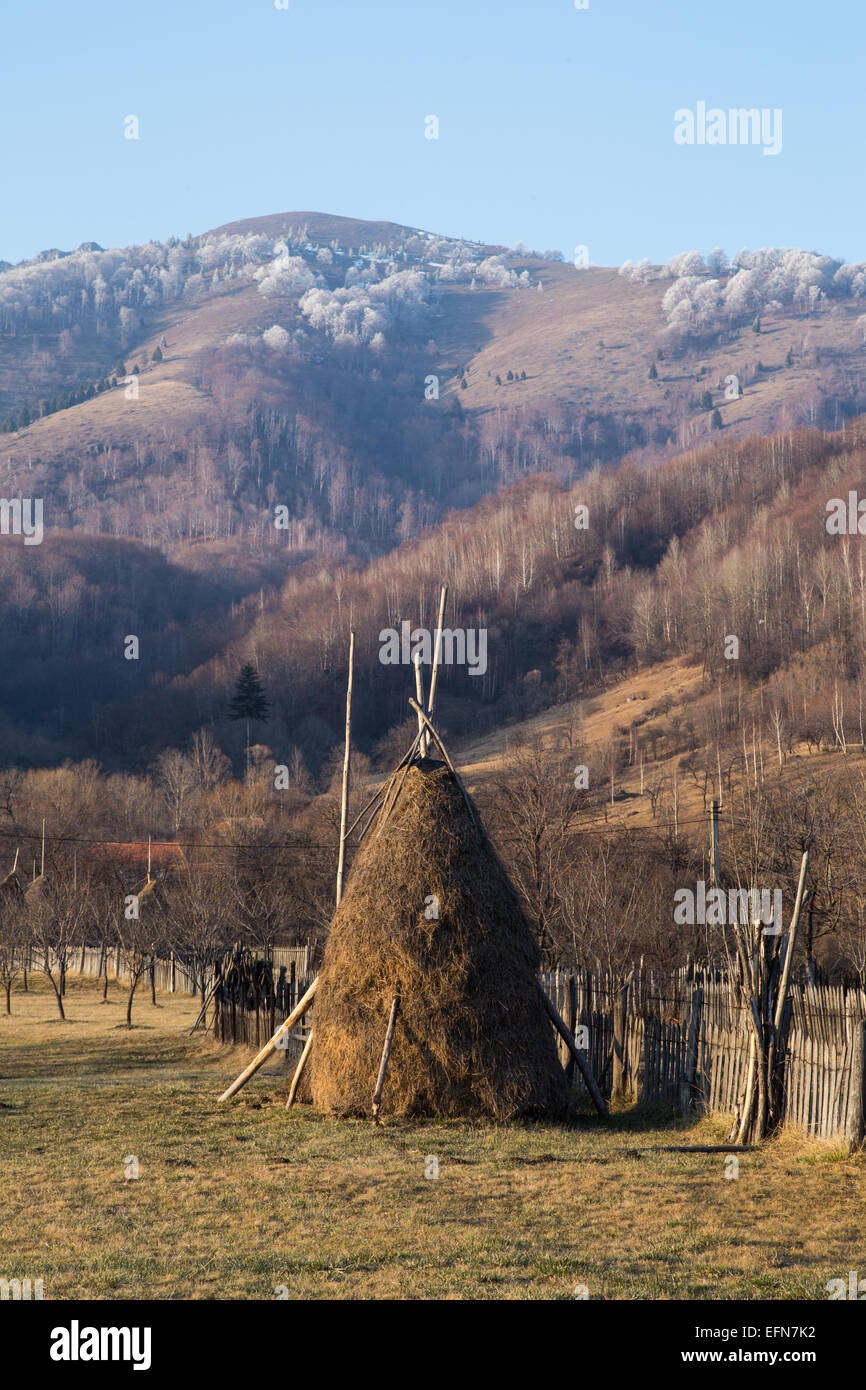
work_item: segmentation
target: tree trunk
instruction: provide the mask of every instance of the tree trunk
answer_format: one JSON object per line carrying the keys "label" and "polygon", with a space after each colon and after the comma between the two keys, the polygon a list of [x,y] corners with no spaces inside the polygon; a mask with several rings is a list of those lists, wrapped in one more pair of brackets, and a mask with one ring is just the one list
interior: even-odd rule
{"label": "tree trunk", "polygon": [[49,977],[51,981],[61,1019],[65,1021],[65,1014],[61,991],[52,974]]}
{"label": "tree trunk", "polygon": [[133,972],[127,1003],[126,1024],[128,1028],[132,1027],[131,1017],[134,993],[138,983],[139,975]]}
{"label": "tree trunk", "polygon": [[7,1015],[11,1014],[11,1003],[10,1001],[12,984],[12,980],[8,979],[6,982],[6,1011]]}

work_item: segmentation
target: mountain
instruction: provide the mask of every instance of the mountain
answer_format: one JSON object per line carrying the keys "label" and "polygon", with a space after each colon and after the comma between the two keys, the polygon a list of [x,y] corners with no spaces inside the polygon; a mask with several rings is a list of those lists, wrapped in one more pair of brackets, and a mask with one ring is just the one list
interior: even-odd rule
{"label": "mountain", "polygon": [[[634,618],[675,545],[696,546],[713,518],[729,529],[720,557],[728,564],[754,523],[736,504],[744,475],[763,506],[786,506],[784,488],[810,487],[811,525],[820,522],[827,446],[805,426],[837,429],[830,455],[850,458],[852,415],[866,406],[865,269],[791,248],[675,257],[667,266],[581,267],[549,252],[481,245],[393,224],[296,212],[233,223],[196,237],[104,251],[93,242],[0,271],[0,464],[6,496],[43,500],[46,534],[40,546],[0,535],[0,586],[5,622],[0,638],[0,751],[7,761],[42,763],[93,756],[110,766],[142,765],[207,723],[236,755],[237,732],[222,721],[237,665],[254,659],[275,699],[269,744],[298,750],[316,775],[338,741],[347,627],[359,629],[360,739],[367,751],[403,717],[403,696],[378,658],[377,633],[404,618],[431,624],[439,580],[449,580],[455,624],[490,627],[491,663],[481,680],[451,671],[443,683],[444,708],[455,734],[483,736],[495,723],[533,715],[631,665],[705,654],[694,614],[676,639],[643,636]],[[573,506],[591,495],[597,522],[584,539],[574,533]],[[740,667],[757,681],[767,676],[757,656]],[[139,637],[139,661],[124,657],[127,636]],[[777,475],[778,454],[793,460],[785,477]],[[765,450],[752,440],[782,431]]]}

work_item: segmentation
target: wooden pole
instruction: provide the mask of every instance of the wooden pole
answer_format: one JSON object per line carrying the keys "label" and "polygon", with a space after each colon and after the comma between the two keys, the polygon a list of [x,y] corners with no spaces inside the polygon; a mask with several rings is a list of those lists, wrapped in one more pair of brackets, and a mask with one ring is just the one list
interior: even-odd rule
{"label": "wooden pole", "polygon": [[[415,751],[424,734],[420,731],[416,735],[408,758],[403,760],[405,764],[399,781],[396,786],[392,799],[388,802],[382,801],[382,817],[376,835],[376,839],[380,836],[386,822],[395,807],[410,767],[414,758]],[[361,839],[377,813],[375,811],[365,826],[359,839]],[[392,777],[396,778],[396,771]]]}
{"label": "wooden pole", "polygon": [[[568,986],[569,1010],[568,1027],[573,1036],[577,1025],[577,991],[575,974],[573,970],[569,973]],[[566,1077],[569,1087],[573,1087],[574,1081],[575,1062],[573,1057],[569,1052],[569,1058],[566,1070]]]}
{"label": "wooden pole", "polygon": [[305,1042],[301,1055],[294,1073],[287,1099],[286,1108],[291,1108],[294,1103],[299,1083],[311,1050],[313,1039],[313,1032],[312,1028]]}
{"label": "wooden pole", "polygon": [[318,977],[316,977],[303,996],[284,1022],[253,1060],[219,1098],[219,1102],[223,1102],[236,1094],[259,1069],[277,1048],[280,1038],[303,1017],[314,998],[318,987]]}
{"label": "wooden pole", "polygon": [[613,1058],[611,1098],[622,1096],[623,1091],[626,1013],[627,1009],[628,981],[621,985],[614,1003],[613,1016]]}
{"label": "wooden pole", "polygon": [[577,1048],[575,1041],[557,1010],[543,989],[539,987],[544,1006],[552,1022],[564,1040],[579,1069],[599,1114],[606,1117],[609,1112],[595,1079],[584,1057]]}
{"label": "wooden pole", "polygon": [[473,825],[477,825],[476,818],[468,794],[440,737],[436,731],[429,718],[415,701],[410,697],[409,703],[423,721],[425,726],[436,743],[449,769],[457,782],[466,802]]}
{"label": "wooden pole", "polygon": [[711,804],[711,879],[713,887],[718,887],[720,882],[719,847],[719,800],[713,800]]}
{"label": "wooden pole", "polygon": [[442,633],[444,622],[444,617],[448,591],[448,585],[443,585],[441,590],[438,620],[431,677],[430,689],[428,703],[428,714],[432,717],[435,710],[435,698],[439,666],[441,657]]}
{"label": "wooden pole", "polygon": [[858,1020],[853,1024],[849,1103],[846,1131],[847,1150],[852,1153],[859,1149],[864,1137],[864,1112],[866,1112],[866,1020]]}
{"label": "wooden pole", "polygon": [[692,997],[687,1041],[686,1064],[686,1082],[683,1094],[683,1109],[687,1110],[691,1103],[695,1093],[698,1059],[701,1017],[703,998],[703,990],[699,985],[692,993]]}
{"label": "wooden pole", "polygon": [[378,1122],[381,1100],[394,1033],[399,1005],[399,995],[395,995],[392,1001],[387,1030],[372,1103],[372,1116],[374,1121]]}
{"label": "wooden pole", "polygon": [[778,1036],[782,1021],[792,965],[795,941],[804,897],[805,883],[809,860],[809,848],[803,852],[800,874],[794,909],[788,935],[787,948],[779,989],[774,1020],[775,1031]]}
{"label": "wooden pole", "polygon": [[336,891],[336,905],[339,906],[342,897],[349,788],[351,739],[351,709],[353,678],[355,634],[353,629],[350,634],[350,641],[346,709],[345,744],[342,778],[340,836]]}
{"label": "wooden pole", "polygon": [[[421,664],[420,653],[416,653],[414,660],[415,670],[416,696],[418,705],[423,709],[424,703],[423,678]],[[426,756],[428,745],[428,738],[420,713],[418,719],[418,726],[421,737],[420,751],[422,756]]]}

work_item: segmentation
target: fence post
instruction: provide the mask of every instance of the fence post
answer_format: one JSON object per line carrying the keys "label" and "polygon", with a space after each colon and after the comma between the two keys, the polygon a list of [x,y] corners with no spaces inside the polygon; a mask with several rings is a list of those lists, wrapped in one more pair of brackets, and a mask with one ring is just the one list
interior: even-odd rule
{"label": "fence post", "polygon": [[[568,1010],[568,1027],[571,1034],[575,1036],[577,1020],[577,994],[575,974],[573,970],[569,973],[568,988],[569,1005]],[[571,1088],[574,1084],[574,1075],[576,1064],[573,1057],[569,1052],[566,1070],[567,1085]]]}
{"label": "fence post", "polygon": [[611,1099],[622,1096],[623,1092],[626,1010],[627,1006],[628,981],[621,985],[614,1001],[613,1020],[613,1054]]}
{"label": "fence post", "polygon": [[697,987],[692,994],[692,998],[687,1042],[685,1082],[681,1089],[681,1104],[684,1111],[688,1110],[694,1096],[696,1079],[703,995],[702,987]]}
{"label": "fence post", "polygon": [[845,1136],[849,1152],[853,1152],[860,1148],[864,1135],[864,1111],[866,1111],[866,1020],[861,1020],[854,1025],[852,1041],[852,1056],[849,1087],[849,1098],[848,1117]]}

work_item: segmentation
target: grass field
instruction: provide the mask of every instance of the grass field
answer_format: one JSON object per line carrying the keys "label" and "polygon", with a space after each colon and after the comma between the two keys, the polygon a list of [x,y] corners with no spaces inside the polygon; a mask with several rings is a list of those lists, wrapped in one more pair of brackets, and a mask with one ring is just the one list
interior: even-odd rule
{"label": "grass field", "polygon": [[[603,1123],[590,1116],[570,1126],[477,1127],[466,1124],[337,1122],[284,1104],[285,1074],[263,1071],[235,1101],[219,1107],[215,1098],[248,1056],[187,1035],[198,1006],[184,995],[137,1002],[132,1032],[123,1028],[122,993],[103,1004],[94,980],[70,980],[66,1023],[61,1023],[41,979],[13,997],[13,1015],[0,1018],[0,1277],[44,1279],[44,1298],[271,1299],[282,1285],[290,1298],[447,1298],[572,1299],[581,1284],[592,1299],[826,1298],[826,1281],[866,1267],[866,1160],[822,1144],[780,1139],[759,1153],[740,1155],[738,1180],[725,1179],[724,1155],[649,1153],[646,1148],[671,1143],[725,1142],[722,1121],[678,1121],[628,1110]],[[123,1165],[134,1154],[140,1177],[127,1181]],[[439,1178],[426,1177],[432,1155],[438,1160]]]}

